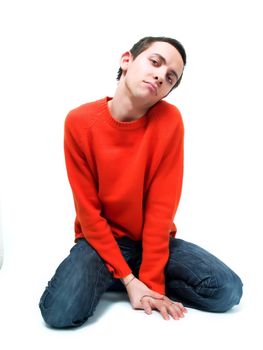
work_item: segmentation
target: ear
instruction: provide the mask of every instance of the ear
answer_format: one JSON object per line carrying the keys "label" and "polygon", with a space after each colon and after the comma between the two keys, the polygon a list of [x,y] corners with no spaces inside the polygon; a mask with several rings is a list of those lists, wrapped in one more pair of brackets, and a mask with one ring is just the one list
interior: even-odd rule
{"label": "ear", "polygon": [[132,55],[130,51],[126,51],[128,52],[123,53],[121,57],[120,64],[120,66],[124,74],[127,71],[129,64],[132,60]]}

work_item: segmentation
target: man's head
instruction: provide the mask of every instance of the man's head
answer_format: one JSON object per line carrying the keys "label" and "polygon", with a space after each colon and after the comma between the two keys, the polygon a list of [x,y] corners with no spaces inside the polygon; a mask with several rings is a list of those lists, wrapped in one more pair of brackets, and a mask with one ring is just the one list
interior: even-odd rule
{"label": "man's head", "polygon": [[121,57],[119,74],[117,78],[119,80],[118,91],[132,99],[137,103],[145,105],[148,108],[167,96],[174,88],[178,86],[181,80],[186,60],[186,55],[183,47],[179,42],[174,39],[163,37],[147,37],[142,39],[133,46],[131,50],[124,53]]}
{"label": "man's head", "polygon": [[[131,54],[133,60],[143,52],[149,48],[153,43],[158,42],[165,42],[171,45],[177,50],[180,55],[183,62],[183,66],[187,65],[186,64],[186,54],[185,50],[183,46],[180,42],[175,39],[167,37],[144,37],[136,43],[133,46],[130,50],[130,54]],[[170,91],[171,91],[175,88],[180,84],[182,78],[183,72],[182,72],[180,76],[178,76],[176,81]],[[121,76],[122,76],[123,72],[122,68],[120,67],[117,74],[117,80],[120,80]]]}

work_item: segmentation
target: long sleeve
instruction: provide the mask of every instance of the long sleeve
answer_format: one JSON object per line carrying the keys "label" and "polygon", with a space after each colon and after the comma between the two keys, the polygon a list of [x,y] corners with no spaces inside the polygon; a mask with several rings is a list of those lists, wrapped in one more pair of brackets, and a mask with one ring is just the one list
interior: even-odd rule
{"label": "long sleeve", "polygon": [[122,254],[112,232],[111,228],[106,220],[102,215],[102,205],[98,196],[98,184],[92,167],[88,162],[86,154],[87,151],[85,141],[84,132],[86,131],[85,126],[81,125],[81,121],[72,114],[70,112],[65,121],[64,140],[64,146],[66,166],[69,180],[72,189],[76,211],[76,217],[75,230],[76,235],[81,234],[97,252],[105,262],[109,270],[115,278],[120,278],[128,275],[131,271]]}
{"label": "long sleeve", "polygon": [[146,197],[144,209],[144,224],[142,236],[143,248],[143,254],[139,277],[148,287],[160,293],[165,293],[165,280],[164,271],[169,255],[169,244],[170,230],[172,226],[174,217],[179,203],[182,188],[183,172],[183,146],[184,132],[183,123],[180,118],[171,138],[166,147],[165,152],[151,183]]}

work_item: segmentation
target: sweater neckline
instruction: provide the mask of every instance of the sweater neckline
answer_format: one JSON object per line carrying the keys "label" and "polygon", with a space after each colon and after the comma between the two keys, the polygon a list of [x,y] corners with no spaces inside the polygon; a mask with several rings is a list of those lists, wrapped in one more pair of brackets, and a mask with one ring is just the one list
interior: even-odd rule
{"label": "sweater neckline", "polygon": [[149,114],[150,110],[144,115],[137,119],[133,121],[122,122],[117,120],[118,119],[114,119],[110,112],[108,105],[108,101],[112,99],[112,97],[107,96],[101,100],[102,104],[102,116],[105,121],[114,127],[120,129],[133,129],[137,128],[142,127],[145,125],[150,113]]}

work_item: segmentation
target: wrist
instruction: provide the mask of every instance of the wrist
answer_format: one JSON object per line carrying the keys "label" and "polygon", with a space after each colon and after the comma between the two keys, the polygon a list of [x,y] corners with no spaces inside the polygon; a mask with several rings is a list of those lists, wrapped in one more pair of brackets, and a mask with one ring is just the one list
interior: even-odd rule
{"label": "wrist", "polygon": [[135,278],[136,277],[132,274],[130,274],[128,275],[123,278],[121,278],[121,281],[124,285],[126,288]]}

